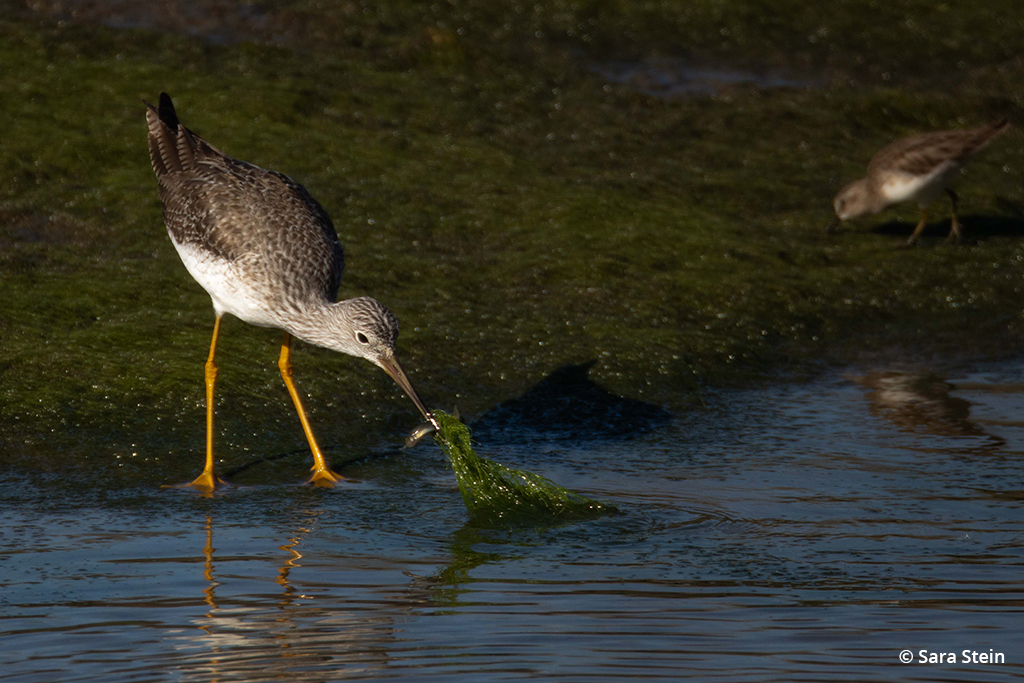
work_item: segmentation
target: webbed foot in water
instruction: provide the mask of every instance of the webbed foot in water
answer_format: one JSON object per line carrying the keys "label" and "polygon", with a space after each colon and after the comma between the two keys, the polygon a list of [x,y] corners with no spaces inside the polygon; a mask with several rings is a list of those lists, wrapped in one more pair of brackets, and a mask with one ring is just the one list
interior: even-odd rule
{"label": "webbed foot in water", "polygon": [[306,483],[320,487],[329,488],[342,481],[346,481],[346,477],[340,475],[328,468],[318,469],[314,467],[314,473]]}
{"label": "webbed foot in water", "polygon": [[207,496],[211,495],[216,490],[231,486],[229,483],[217,477],[210,471],[204,470],[200,475],[190,482],[174,485],[163,485],[162,488],[192,488]]}

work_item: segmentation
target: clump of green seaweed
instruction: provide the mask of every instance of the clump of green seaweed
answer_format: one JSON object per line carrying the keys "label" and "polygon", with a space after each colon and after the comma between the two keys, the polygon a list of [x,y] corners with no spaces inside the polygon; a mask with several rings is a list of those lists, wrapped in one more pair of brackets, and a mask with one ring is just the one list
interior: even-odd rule
{"label": "clump of green seaweed", "polygon": [[460,420],[436,409],[432,414],[440,428],[434,437],[447,456],[457,479],[460,491],[473,522],[491,525],[500,524],[563,522],[619,512],[615,506],[590,499],[569,490],[539,475],[527,471],[517,470],[476,455],[470,443],[470,431]]}

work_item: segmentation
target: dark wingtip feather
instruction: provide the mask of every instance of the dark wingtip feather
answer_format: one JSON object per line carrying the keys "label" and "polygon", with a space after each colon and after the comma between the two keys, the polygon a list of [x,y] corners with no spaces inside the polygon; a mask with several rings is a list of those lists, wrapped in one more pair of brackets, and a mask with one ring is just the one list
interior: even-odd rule
{"label": "dark wingtip feather", "polygon": [[171,131],[177,131],[179,123],[174,106],[170,97],[166,92],[161,92],[159,100],[159,106],[158,111],[160,118]]}

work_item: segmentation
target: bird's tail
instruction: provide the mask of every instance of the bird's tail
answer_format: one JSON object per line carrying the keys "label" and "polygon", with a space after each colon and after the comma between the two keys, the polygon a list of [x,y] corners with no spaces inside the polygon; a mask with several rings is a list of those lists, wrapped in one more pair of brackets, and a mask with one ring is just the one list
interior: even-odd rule
{"label": "bird's tail", "polygon": [[990,123],[975,129],[976,134],[974,138],[975,149],[979,150],[987,145],[990,141],[1009,128],[1011,124],[1006,118]]}
{"label": "bird's tail", "polygon": [[161,93],[158,107],[144,101],[147,107],[147,119],[149,130],[148,138],[150,155],[153,168],[158,177],[166,174],[192,169],[198,155],[220,152],[180,123],[170,97],[165,93]]}
{"label": "bird's tail", "polygon": [[1012,124],[1005,118],[990,124],[990,126],[996,134],[997,133],[1001,132],[1008,128]]}

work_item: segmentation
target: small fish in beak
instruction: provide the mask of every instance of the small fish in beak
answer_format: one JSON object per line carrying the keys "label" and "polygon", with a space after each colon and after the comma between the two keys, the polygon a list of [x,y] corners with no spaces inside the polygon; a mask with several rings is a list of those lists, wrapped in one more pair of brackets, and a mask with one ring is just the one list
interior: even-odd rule
{"label": "small fish in beak", "polygon": [[[423,439],[437,431],[437,425],[431,422],[427,422],[419,425],[412,429],[404,441],[404,447],[408,449],[412,448],[419,444]],[[457,406],[455,406],[452,415],[457,419],[461,419],[459,413]]]}

